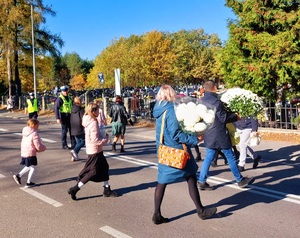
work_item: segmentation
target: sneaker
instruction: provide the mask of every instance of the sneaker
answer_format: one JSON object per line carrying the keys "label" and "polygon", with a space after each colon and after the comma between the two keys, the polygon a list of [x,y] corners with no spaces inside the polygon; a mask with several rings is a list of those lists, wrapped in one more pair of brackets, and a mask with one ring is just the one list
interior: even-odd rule
{"label": "sneaker", "polygon": [[210,191],[214,189],[214,188],[209,185],[208,183],[204,182],[205,183],[198,182],[198,188],[201,190],[205,190]]}
{"label": "sneaker", "polygon": [[62,149],[68,150],[72,149],[66,145],[65,145],[61,147],[63,148]]}
{"label": "sneaker", "polygon": [[30,183],[26,183],[25,188],[29,188],[35,186],[35,183],[31,182]]}
{"label": "sneaker", "polygon": [[244,177],[239,183],[238,181],[238,185],[240,188],[244,188],[251,184],[255,181],[255,178],[251,177],[251,178]]}
{"label": "sneaker", "polygon": [[201,155],[200,155],[195,158],[195,162],[198,162],[202,160]]}
{"label": "sneaker", "polygon": [[78,155],[74,152],[76,151],[72,150],[68,152],[72,155],[71,161],[75,161],[78,160]]}
{"label": "sneaker", "polygon": [[260,160],[261,160],[261,156],[257,156],[254,160],[253,165],[253,169],[256,169]]}
{"label": "sneaker", "polygon": [[204,208],[202,212],[199,212],[197,213],[200,219],[201,218],[203,220],[204,220],[212,216],[217,212],[217,208],[215,207],[211,207],[213,208]]}
{"label": "sneaker", "polygon": [[245,171],[245,168],[242,166],[238,166],[239,171],[241,172]]}
{"label": "sneaker", "polygon": [[17,175],[13,175],[13,177],[15,181],[18,185],[21,185],[21,178]]}

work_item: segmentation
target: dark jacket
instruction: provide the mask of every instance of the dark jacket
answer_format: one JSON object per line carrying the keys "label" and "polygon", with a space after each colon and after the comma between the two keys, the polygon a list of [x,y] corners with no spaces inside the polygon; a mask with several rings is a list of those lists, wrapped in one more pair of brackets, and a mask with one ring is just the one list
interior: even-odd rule
{"label": "dark jacket", "polygon": [[164,184],[172,183],[178,181],[191,175],[196,174],[198,167],[194,159],[193,155],[190,148],[198,144],[198,139],[193,135],[184,133],[181,128],[176,118],[174,107],[174,103],[172,102],[163,101],[160,103],[157,101],[154,107],[153,115],[156,119],[156,146],[158,149],[160,142],[160,135],[162,123],[162,116],[165,110],[166,112],[167,110],[164,125],[164,130],[163,135],[164,137],[163,144],[175,148],[183,149],[182,143],[185,143],[187,145],[187,149],[191,157],[187,162],[186,166],[182,169],[178,169],[170,167],[166,165],[158,163],[158,182]]}
{"label": "dark jacket", "polygon": [[125,125],[127,125],[128,119],[130,119],[130,115],[127,112],[125,107],[122,103],[118,103],[118,101],[114,106],[113,104],[109,113],[109,115],[111,118],[111,122],[120,122]]}
{"label": "dark jacket", "polygon": [[222,102],[219,98],[217,94],[213,92],[205,92],[204,96],[201,98],[201,102],[209,109],[215,110],[215,119],[214,123],[211,128],[207,130],[204,136],[204,145],[211,149],[228,149],[232,147],[229,133],[226,127],[226,123],[233,122],[237,121],[239,119],[235,113],[231,113],[227,112]]}
{"label": "dark jacket", "polygon": [[253,118],[254,117],[242,117],[241,120],[234,122],[235,127],[241,130],[246,129],[252,129],[253,132],[257,132],[258,128],[258,120]]}
{"label": "dark jacket", "polygon": [[78,135],[85,135],[84,128],[82,125],[82,118],[85,112],[83,108],[82,107],[75,104],[72,105],[70,120],[71,126],[71,135],[77,136]]}

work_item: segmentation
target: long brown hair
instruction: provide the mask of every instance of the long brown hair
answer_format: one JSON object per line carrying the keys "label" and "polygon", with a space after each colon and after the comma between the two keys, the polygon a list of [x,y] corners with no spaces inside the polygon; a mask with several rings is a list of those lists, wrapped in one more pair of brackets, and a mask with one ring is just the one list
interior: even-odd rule
{"label": "long brown hair", "polygon": [[97,119],[95,115],[92,113],[98,110],[99,112],[99,106],[98,104],[94,102],[90,102],[86,108],[85,113],[85,115],[89,115],[91,117],[96,120]]}

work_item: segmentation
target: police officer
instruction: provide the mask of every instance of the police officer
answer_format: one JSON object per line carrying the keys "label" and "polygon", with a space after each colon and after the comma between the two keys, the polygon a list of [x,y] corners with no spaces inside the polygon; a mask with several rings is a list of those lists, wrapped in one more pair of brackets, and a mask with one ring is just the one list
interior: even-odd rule
{"label": "police officer", "polygon": [[34,97],[34,93],[32,91],[29,95],[29,97],[26,101],[26,105],[24,114],[26,114],[28,113],[29,120],[30,119],[32,118],[37,119],[38,115],[38,102],[37,98]]}
{"label": "police officer", "polygon": [[[75,147],[76,143],[75,137],[71,135],[71,125],[70,120],[72,104],[72,99],[69,95],[69,90],[68,86],[63,86],[60,88],[61,92],[55,103],[55,107],[54,108],[55,112],[56,120],[58,124],[61,124],[62,132],[62,148],[65,149],[72,149]],[[68,147],[67,140],[67,133],[69,132],[71,143],[71,147]]]}

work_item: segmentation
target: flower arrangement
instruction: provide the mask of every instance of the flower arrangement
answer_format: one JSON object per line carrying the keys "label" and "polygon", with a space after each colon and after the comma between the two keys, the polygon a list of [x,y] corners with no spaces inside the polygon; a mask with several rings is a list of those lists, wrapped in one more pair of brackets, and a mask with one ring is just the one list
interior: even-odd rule
{"label": "flower arrangement", "polygon": [[254,93],[249,90],[247,90],[239,88],[231,88],[221,95],[220,99],[224,104],[227,109],[228,110],[232,112],[237,112],[241,117],[245,117],[256,116],[263,111],[263,103],[260,97],[259,97]]}
{"label": "flower arrangement", "polygon": [[208,109],[205,105],[201,104],[197,104],[193,102],[190,102],[186,103],[181,103],[176,106],[175,107],[175,111],[177,119],[179,122],[184,132],[192,134],[195,134],[196,136],[203,135],[208,128],[214,123],[215,118],[215,114],[214,110]]}

